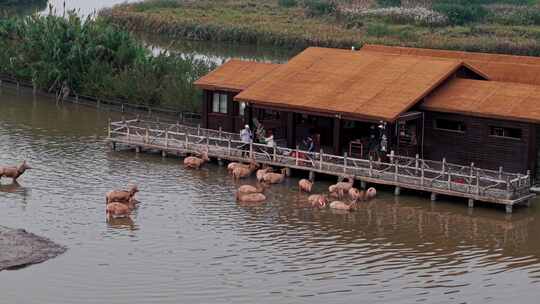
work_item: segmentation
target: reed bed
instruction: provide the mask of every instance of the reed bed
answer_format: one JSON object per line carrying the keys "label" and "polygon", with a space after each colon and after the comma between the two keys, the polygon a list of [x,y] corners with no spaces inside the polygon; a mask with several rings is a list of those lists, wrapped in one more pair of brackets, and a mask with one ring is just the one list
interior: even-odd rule
{"label": "reed bed", "polygon": [[215,67],[213,63],[189,56],[182,57],[163,52],[155,56],[140,42],[129,33],[98,19],[82,19],[73,12],[68,12],[65,18],[51,15],[44,16],[38,15],[0,20],[0,72],[20,79],[31,81],[38,89],[59,94],[77,94],[106,99],[117,99],[149,106],[163,107],[180,111],[198,111],[202,93],[193,86],[194,81]]}
{"label": "reed bed", "polygon": [[[310,46],[321,46],[347,48],[354,46],[358,47],[366,43],[380,43],[394,45],[474,51],[495,52],[540,56],[540,12],[536,0],[333,0],[298,0],[294,1],[272,0],[223,0],[219,1],[201,0],[197,1],[177,0],[148,0],[140,3],[120,5],[100,13],[106,20],[129,30],[157,33],[176,39],[228,41],[296,48]],[[318,5],[324,2],[332,2],[334,6]]]}

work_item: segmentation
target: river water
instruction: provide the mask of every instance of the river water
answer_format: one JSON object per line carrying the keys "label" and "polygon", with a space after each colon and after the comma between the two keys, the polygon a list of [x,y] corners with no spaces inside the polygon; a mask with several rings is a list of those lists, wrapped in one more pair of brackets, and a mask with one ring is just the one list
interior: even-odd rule
{"label": "river water", "polygon": [[[537,303],[540,285],[540,207],[520,208],[509,217],[503,210],[481,205],[470,211],[462,200],[431,203],[425,195],[405,192],[398,199],[383,189],[375,201],[364,204],[357,213],[337,213],[329,210],[315,211],[303,206],[304,197],[296,191],[297,177],[269,190],[269,201],[260,205],[241,205],[235,202],[233,192],[236,186],[223,168],[211,163],[199,171],[184,171],[180,159],[125,152],[111,152],[104,142],[108,118],[119,119],[119,114],[71,104],[56,105],[53,100],[3,88],[0,98],[0,164],[15,164],[25,158],[35,169],[22,176],[19,185],[12,185],[4,178],[0,187],[0,225],[15,228],[22,228],[69,247],[66,253],[47,262],[18,270],[0,272],[0,303],[348,303],[360,301],[366,303]],[[282,61],[294,54],[294,50],[279,50],[207,43],[181,44],[171,46],[178,51],[205,56],[216,61],[232,57],[270,61]],[[129,220],[105,221],[104,194],[111,189],[124,187],[128,182],[137,182],[141,191],[138,195],[141,205]],[[94,9],[121,2],[113,0],[77,1],[66,1],[68,7],[80,7],[82,13],[91,13]],[[320,181],[316,184],[317,192],[328,187],[329,181]],[[154,45],[169,45],[165,42],[149,40]]]}
{"label": "river water", "polygon": [[[503,210],[482,206],[469,211],[464,201],[442,201],[432,204],[426,195],[407,193],[396,199],[389,191],[382,191],[374,201],[362,205],[359,211],[351,214],[312,210],[303,206],[305,196],[297,194],[296,177],[270,189],[268,202],[260,205],[242,205],[235,202],[233,192],[236,186],[223,168],[211,163],[199,171],[183,170],[180,159],[126,152],[111,152],[104,141],[108,119],[119,119],[119,114],[71,104],[56,104],[50,99],[4,88],[0,97],[0,164],[14,164],[26,158],[35,169],[22,176],[18,185],[11,185],[5,178],[0,189],[0,225],[24,229],[69,247],[66,253],[44,263],[13,271],[0,271],[0,303],[349,303],[360,300],[365,303],[505,303],[509,302],[536,303],[540,281],[540,212],[538,207],[520,208],[510,217]],[[129,220],[105,221],[104,194],[110,189],[123,187],[129,182],[136,182],[142,191],[137,195],[142,204]],[[326,188],[330,182],[319,181],[316,186],[318,192]]]}

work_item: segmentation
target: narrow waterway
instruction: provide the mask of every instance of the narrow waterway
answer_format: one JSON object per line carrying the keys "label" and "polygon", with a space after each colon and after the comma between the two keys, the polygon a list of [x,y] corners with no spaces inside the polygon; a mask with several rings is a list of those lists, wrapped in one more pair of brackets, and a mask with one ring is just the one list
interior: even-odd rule
{"label": "narrow waterway", "polygon": [[[408,303],[424,301],[430,303],[506,303],[518,299],[518,303],[535,303],[540,285],[540,243],[536,240],[540,230],[540,212],[537,206],[519,209],[510,217],[501,210],[483,206],[469,211],[464,201],[441,201],[433,204],[424,196],[409,192],[398,198],[383,190],[374,201],[364,204],[357,213],[337,213],[329,210],[315,211],[301,205],[306,197],[297,193],[296,177],[270,189],[268,202],[260,205],[242,205],[235,202],[233,192],[236,186],[224,168],[209,164],[199,171],[183,170],[180,159],[125,152],[111,152],[104,142],[107,119],[118,119],[118,114],[70,104],[56,105],[53,100],[3,88],[0,99],[0,164],[15,164],[25,159],[34,167],[14,185],[4,178],[0,187],[0,225],[14,228],[22,228],[68,247],[67,253],[44,263],[13,271],[0,272],[0,303],[250,303],[348,303],[360,299],[367,303]],[[143,203],[131,218],[107,223],[104,210],[104,195],[108,190],[125,186],[129,182],[137,182],[141,191],[137,198]],[[320,181],[316,188],[320,192],[329,185]]]}

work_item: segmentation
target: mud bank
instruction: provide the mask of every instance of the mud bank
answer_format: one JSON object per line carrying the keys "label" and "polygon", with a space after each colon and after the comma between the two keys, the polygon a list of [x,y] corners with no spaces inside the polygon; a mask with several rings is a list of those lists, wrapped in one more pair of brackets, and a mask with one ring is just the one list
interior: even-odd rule
{"label": "mud bank", "polygon": [[65,252],[66,248],[53,242],[50,240],[27,232],[23,229],[9,229],[4,227],[0,227],[0,271],[8,269],[14,269],[34,264],[40,263],[57,256]]}

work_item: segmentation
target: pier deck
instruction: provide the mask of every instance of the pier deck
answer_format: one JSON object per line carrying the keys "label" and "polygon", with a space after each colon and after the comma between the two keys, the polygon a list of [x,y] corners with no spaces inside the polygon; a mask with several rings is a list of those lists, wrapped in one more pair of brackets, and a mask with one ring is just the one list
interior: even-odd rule
{"label": "pier deck", "polygon": [[509,214],[514,206],[520,204],[527,205],[535,195],[530,192],[531,182],[530,174],[519,174],[509,173],[502,170],[488,170],[476,167],[472,164],[465,166],[448,163],[444,160],[440,161],[425,160],[418,157],[407,157],[389,154],[388,161],[378,161],[371,159],[360,159],[326,154],[322,151],[315,153],[281,147],[272,148],[261,144],[246,144],[241,142],[238,134],[183,125],[135,119],[109,123],[107,140],[115,147],[121,145],[140,150],[158,150],[165,154],[190,154],[208,151],[209,157],[221,160],[248,162],[252,160],[262,164],[342,177],[352,176],[361,182],[394,186],[396,196],[402,188],[430,192],[433,201],[438,194],[468,199],[469,207],[474,207],[474,200],[504,205]]}

